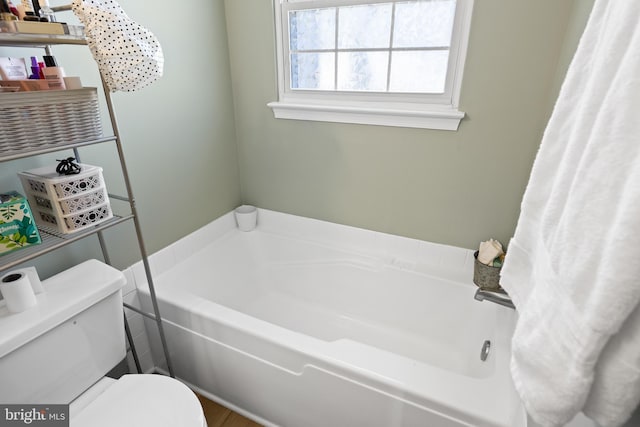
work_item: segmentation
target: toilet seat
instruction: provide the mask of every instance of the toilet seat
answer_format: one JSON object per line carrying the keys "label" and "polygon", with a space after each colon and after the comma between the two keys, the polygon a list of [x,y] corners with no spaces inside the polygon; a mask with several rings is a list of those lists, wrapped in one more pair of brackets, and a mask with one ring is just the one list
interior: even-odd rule
{"label": "toilet seat", "polygon": [[187,427],[207,427],[201,405],[195,394],[186,386],[176,379],[160,375],[147,374],[123,375],[119,380],[115,381],[77,414],[70,419],[70,427]]}

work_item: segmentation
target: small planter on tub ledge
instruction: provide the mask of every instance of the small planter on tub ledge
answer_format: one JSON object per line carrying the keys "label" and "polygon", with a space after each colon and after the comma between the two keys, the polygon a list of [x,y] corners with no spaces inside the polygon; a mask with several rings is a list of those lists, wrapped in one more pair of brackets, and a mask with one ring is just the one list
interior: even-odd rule
{"label": "small planter on tub ledge", "polygon": [[478,261],[478,250],[474,254],[474,269],[473,282],[479,287],[484,290],[488,290],[497,291],[502,289],[499,283],[500,277],[501,266],[499,267],[489,266]]}

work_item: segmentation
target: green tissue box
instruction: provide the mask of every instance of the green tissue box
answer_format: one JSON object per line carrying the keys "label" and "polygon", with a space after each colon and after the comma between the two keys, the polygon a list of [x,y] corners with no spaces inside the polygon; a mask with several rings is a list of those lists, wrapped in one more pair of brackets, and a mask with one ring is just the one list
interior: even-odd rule
{"label": "green tissue box", "polygon": [[10,193],[0,194],[0,256],[4,255],[13,251],[41,243],[41,239],[37,228],[33,219],[33,215],[26,198],[17,192],[8,192]]}

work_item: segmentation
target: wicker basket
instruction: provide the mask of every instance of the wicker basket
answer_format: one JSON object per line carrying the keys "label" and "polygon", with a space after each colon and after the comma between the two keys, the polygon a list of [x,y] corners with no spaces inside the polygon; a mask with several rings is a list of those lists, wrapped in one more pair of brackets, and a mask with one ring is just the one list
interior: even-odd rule
{"label": "wicker basket", "polygon": [[83,89],[4,93],[0,93],[0,115],[2,122],[0,129],[0,154],[7,155],[22,153],[72,144],[97,139],[102,136],[102,127],[100,118],[97,92],[96,88],[81,88]]}

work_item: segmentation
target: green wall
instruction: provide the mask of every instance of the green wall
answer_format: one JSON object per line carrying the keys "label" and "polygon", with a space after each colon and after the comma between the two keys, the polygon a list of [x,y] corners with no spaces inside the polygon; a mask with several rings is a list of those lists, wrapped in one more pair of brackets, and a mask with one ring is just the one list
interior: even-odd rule
{"label": "green wall", "polygon": [[573,2],[552,0],[528,1],[477,0],[475,4],[460,106],[467,115],[456,132],[274,119],[266,103],[277,99],[275,70],[272,3],[268,0],[225,0],[235,108],[236,128],[243,202],[270,209],[436,242],[470,248],[491,237],[507,242],[513,231],[532,162],[549,114],[556,73]]}
{"label": "green wall", "polygon": [[[176,17],[173,3],[161,2],[150,8],[143,1],[123,0],[119,2],[131,17],[152,30],[161,41],[166,59],[164,78],[139,92],[113,94],[129,170],[149,254],[158,250],[244,202],[261,207],[431,241],[471,248],[491,236],[507,242],[513,231],[530,168],[556,94],[593,0],[535,2],[476,0],[460,108],[468,114],[457,132],[285,120],[275,120],[266,103],[276,99],[272,6],[270,0],[193,0],[188,27]],[[90,257],[101,258],[95,236],[39,259],[36,264],[44,277]],[[100,80],[87,48],[55,47],[54,53],[70,75],[81,75],[86,86],[97,86]],[[130,222],[105,234],[115,266],[126,267],[140,257]],[[108,145],[82,149],[83,161],[103,166],[111,192],[124,192],[114,148]],[[0,164],[0,192],[20,188],[14,173],[44,164],[67,153]],[[0,54],[18,56],[14,49],[0,49]],[[19,51],[27,57],[31,50]]]}
{"label": "green wall", "polygon": [[[120,4],[130,17],[153,31],[162,44],[165,58],[164,76],[151,86],[136,92],[115,92],[113,96],[125,153],[148,252],[155,252],[230,210],[240,203],[239,176],[235,142],[235,133],[224,7],[223,1],[195,0],[191,2],[189,10],[193,11],[187,20],[176,18],[175,3],[167,1],[150,3],[131,0],[119,0]],[[40,259],[36,264],[44,277],[90,257],[101,257],[96,237],[91,237]],[[75,46],[54,46],[53,52],[68,75],[80,75],[85,86],[99,86],[99,76],[88,48]],[[125,267],[140,259],[132,222],[108,230],[106,237],[114,266]],[[125,194],[114,143],[81,149],[83,162],[103,166],[110,192]],[[0,164],[0,191],[22,189],[14,173],[39,166],[71,153],[64,152],[53,155]],[[43,54],[42,50],[17,50],[0,48],[0,56]],[[76,19],[71,12],[64,12],[63,19],[72,22]],[[118,210],[123,211],[121,203],[111,202]],[[105,129],[109,127],[104,113]],[[53,4],[69,3],[61,0]]]}
{"label": "green wall", "polygon": [[[553,87],[552,93],[558,93],[564,80],[565,75],[581,36],[594,4],[594,0],[574,0],[573,7],[567,24],[567,28],[563,42],[559,61]],[[556,96],[551,99],[552,104],[555,104]]]}

